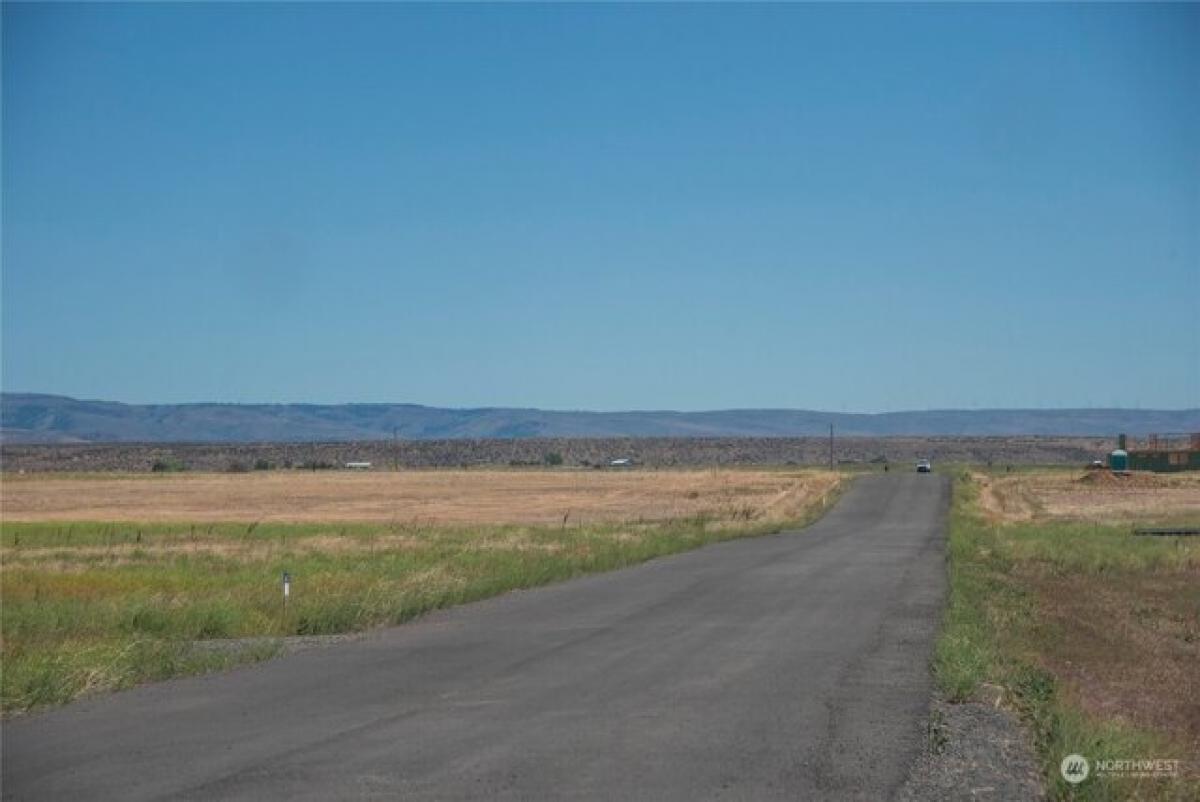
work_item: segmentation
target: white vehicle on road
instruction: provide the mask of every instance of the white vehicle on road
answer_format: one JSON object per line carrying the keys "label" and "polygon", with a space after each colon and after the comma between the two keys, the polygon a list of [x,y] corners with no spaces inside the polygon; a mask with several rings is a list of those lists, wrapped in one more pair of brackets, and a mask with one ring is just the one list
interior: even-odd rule
{"label": "white vehicle on road", "polygon": [[928,473],[932,472],[932,466],[930,460],[926,459],[918,460],[916,467],[917,472],[922,473]]}

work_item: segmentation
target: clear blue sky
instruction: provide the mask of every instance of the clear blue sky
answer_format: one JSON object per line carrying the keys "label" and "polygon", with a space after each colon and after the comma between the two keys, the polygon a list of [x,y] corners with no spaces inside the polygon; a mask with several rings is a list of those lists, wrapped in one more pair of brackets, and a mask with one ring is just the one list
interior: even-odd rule
{"label": "clear blue sky", "polygon": [[402,401],[453,406],[508,405],[590,409],[780,407],[859,411],[947,407],[1200,406],[1200,6],[821,6],[5,5],[3,11],[3,388],[129,401]]}

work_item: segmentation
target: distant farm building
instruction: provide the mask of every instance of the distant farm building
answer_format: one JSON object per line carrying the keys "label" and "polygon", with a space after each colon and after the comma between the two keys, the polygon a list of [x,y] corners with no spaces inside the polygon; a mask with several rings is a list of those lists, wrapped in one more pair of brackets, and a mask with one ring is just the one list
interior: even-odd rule
{"label": "distant farm building", "polygon": [[372,466],[372,462],[346,462],[344,465],[345,469],[352,470],[370,470]]}
{"label": "distant farm building", "polygon": [[1118,449],[1109,456],[1109,467],[1115,471],[1141,471],[1168,472],[1200,470],[1200,433],[1184,434],[1150,435],[1143,440],[1137,440],[1124,434],[1118,437]]}

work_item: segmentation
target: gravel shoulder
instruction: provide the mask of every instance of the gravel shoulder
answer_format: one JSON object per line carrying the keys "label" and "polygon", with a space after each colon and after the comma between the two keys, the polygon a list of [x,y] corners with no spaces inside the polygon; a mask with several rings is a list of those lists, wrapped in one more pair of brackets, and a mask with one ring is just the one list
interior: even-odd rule
{"label": "gravel shoulder", "polygon": [[925,741],[908,779],[896,798],[900,802],[942,802],[968,800],[1016,802],[1046,799],[1039,772],[1027,734],[1015,714],[999,706],[979,701],[954,704],[936,696],[931,705],[925,729]]}

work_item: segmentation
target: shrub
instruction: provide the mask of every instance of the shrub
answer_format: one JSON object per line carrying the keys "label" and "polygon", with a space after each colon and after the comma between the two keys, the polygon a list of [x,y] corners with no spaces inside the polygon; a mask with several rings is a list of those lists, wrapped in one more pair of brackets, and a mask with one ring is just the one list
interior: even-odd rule
{"label": "shrub", "polygon": [[544,454],[543,459],[544,463],[549,466],[558,466],[563,464],[564,459],[560,452],[551,452]]}

